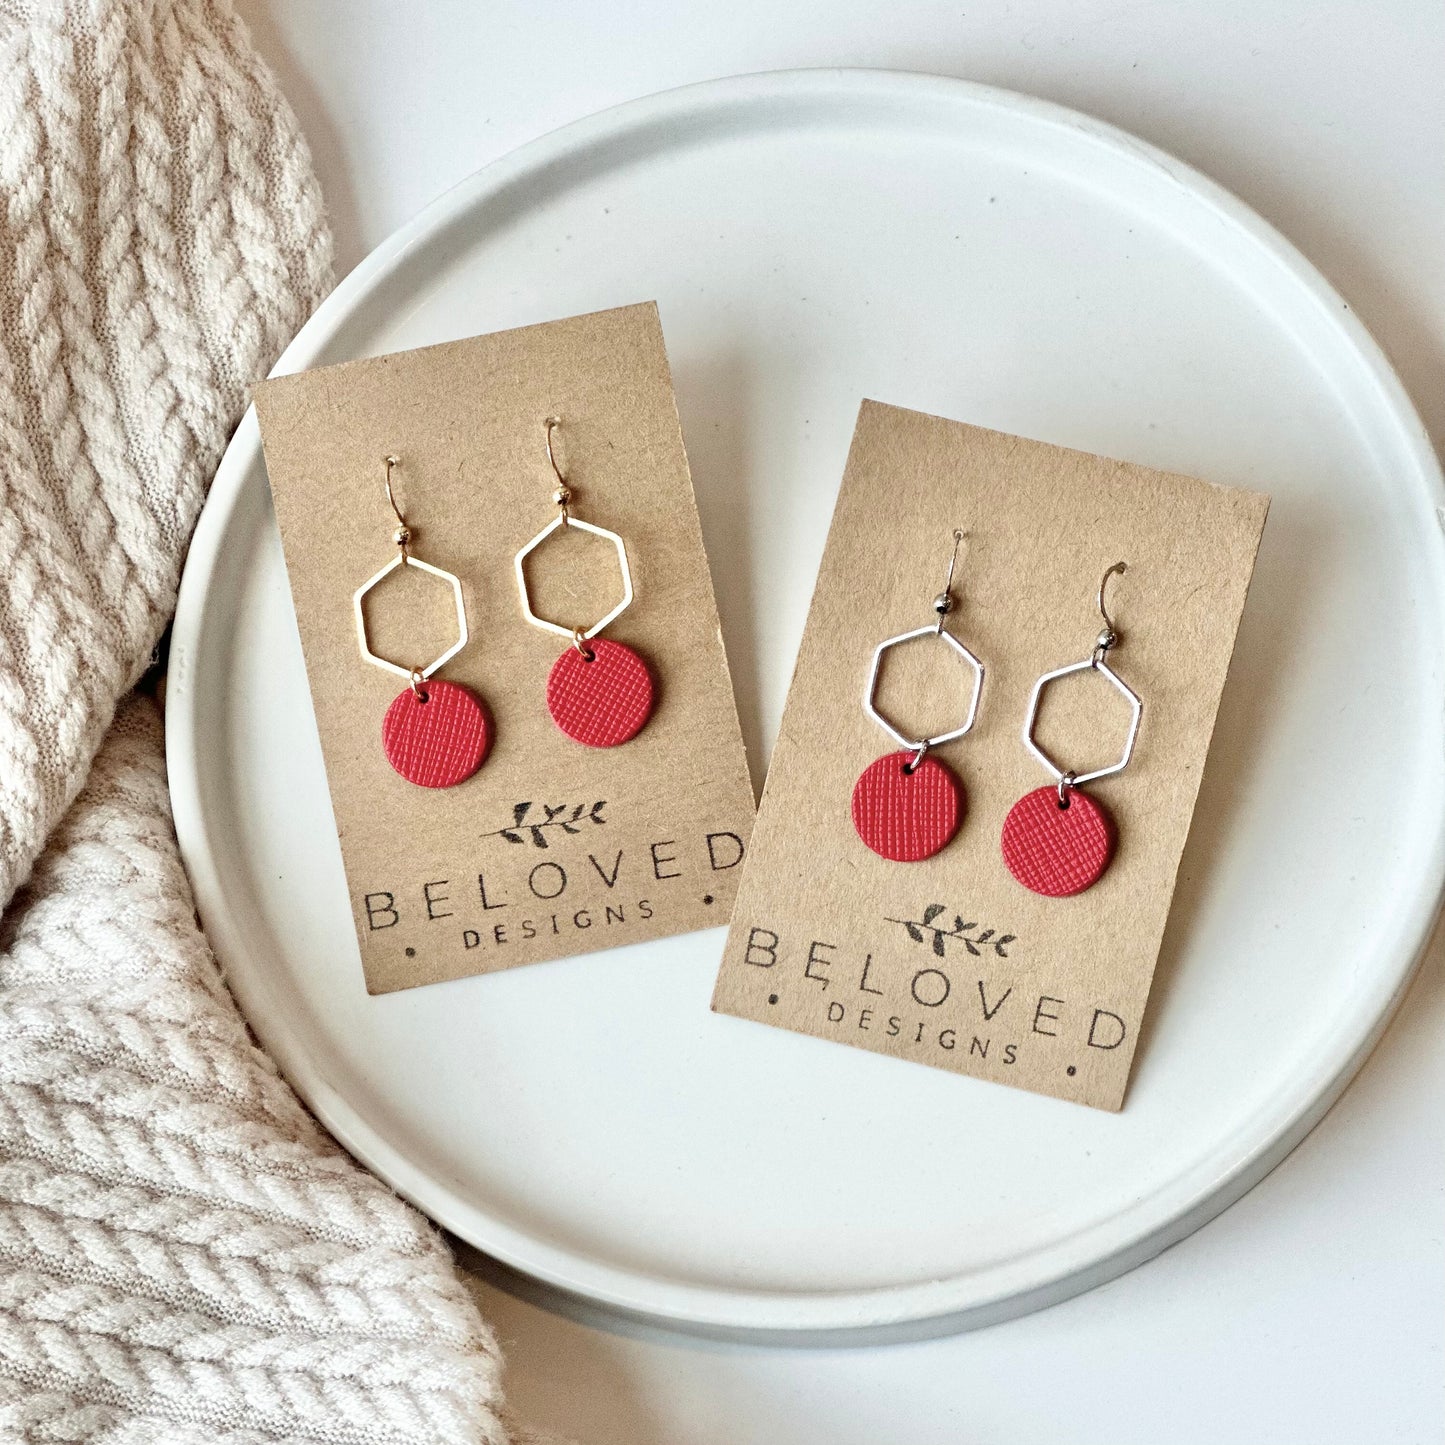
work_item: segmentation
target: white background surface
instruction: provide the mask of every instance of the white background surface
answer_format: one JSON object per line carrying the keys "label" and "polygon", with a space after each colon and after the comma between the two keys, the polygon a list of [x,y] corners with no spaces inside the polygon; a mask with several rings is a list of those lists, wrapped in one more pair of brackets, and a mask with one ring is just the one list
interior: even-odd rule
{"label": "white background surface", "polygon": [[[583,114],[650,91],[716,75],[787,66],[848,64],[931,70],[1013,87],[1105,117],[1197,165],[1262,212],[1326,272],[1392,355],[1438,444],[1445,440],[1445,275],[1440,264],[1445,233],[1445,13],[1432,4],[1109,4],[1087,1],[958,7],[918,3],[788,7],[748,0],[707,8],[681,0],[562,5],[241,0],[263,51],[277,68],[313,145],[345,269],[441,190],[516,144]],[[1441,1440],[1445,1367],[1445,1049],[1445,985],[1438,942],[1392,1030],[1341,1103],[1283,1167],[1218,1220],[1144,1268],[1077,1300],[991,1330],[918,1345],[819,1352],[724,1346],[580,1324],[482,1285],[483,1306],[508,1348],[510,1396],[521,1414],[595,1445],[696,1445],[978,1442],[1369,1442]],[[1361,643],[1389,619],[1362,619]]]}

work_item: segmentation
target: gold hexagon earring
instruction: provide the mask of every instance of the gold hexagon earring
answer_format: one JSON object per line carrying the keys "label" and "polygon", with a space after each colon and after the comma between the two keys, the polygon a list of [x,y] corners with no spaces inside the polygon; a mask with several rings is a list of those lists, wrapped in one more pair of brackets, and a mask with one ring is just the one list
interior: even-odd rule
{"label": "gold hexagon earring", "polygon": [[[425,788],[451,787],[471,777],[485,760],[494,738],[491,719],[482,701],[464,685],[435,678],[435,674],[467,645],[469,638],[465,601],[460,581],[455,575],[411,555],[412,534],[393,492],[393,471],[400,463],[399,456],[385,456],[385,496],[397,522],[391,537],[398,553],[352,594],[360,654],[365,662],[407,679],[408,687],[390,704],[382,723],[383,752],[394,770],[409,781]],[[394,661],[375,652],[370,643],[364,607],[365,596],[400,568],[413,568],[449,586],[455,604],[458,639],[425,666]]]}
{"label": "gold hexagon earring", "polygon": [[[551,416],[544,421],[546,457],[557,483],[551,497],[559,513],[515,554],[514,564],[523,615],[532,626],[569,639],[570,645],[551,666],[546,689],[547,709],[559,729],[575,741],[594,747],[614,747],[635,737],[651,716],[654,699],[653,681],[645,660],[630,647],[598,636],[633,603],[633,583],[625,543],[619,534],[571,515],[574,491],[555,459],[552,434],[562,425],[561,417]],[[569,626],[539,615],[532,605],[524,561],[553,535],[570,528],[601,538],[615,547],[622,587],[621,599],[590,627]]]}

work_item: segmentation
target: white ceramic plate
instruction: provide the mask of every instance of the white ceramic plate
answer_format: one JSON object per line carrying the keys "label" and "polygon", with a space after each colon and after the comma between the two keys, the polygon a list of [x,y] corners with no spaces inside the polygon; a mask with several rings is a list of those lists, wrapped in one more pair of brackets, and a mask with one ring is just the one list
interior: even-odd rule
{"label": "white ceramic plate", "polygon": [[1168,156],[1082,115],[961,81],[878,73],[809,72],[717,82],[648,99],[568,127],[480,172],[383,245],[341,285],[284,356],[285,371],[651,298],[660,301],[745,730],[759,778],[774,734],[855,413],[866,396],[1272,493],[1275,499],[1125,1112],[1116,1117],[708,1013],[721,933],[705,933],[375,999],[364,993],[303,668],[253,420],[239,428],[198,529],[183,587],[170,668],[169,763],[178,827],[206,926],[249,1020],[314,1110],[352,1151],[456,1234],[541,1281],[613,1307],[704,1329],[779,1332],[873,1331],[981,1323],[1052,1301],[1124,1270],[1195,1228],[1263,1176],[1323,1113],[1380,1033],[1426,938],[1442,887],[1442,477],[1400,386],[1348,308],[1303,259],[1242,205]]}

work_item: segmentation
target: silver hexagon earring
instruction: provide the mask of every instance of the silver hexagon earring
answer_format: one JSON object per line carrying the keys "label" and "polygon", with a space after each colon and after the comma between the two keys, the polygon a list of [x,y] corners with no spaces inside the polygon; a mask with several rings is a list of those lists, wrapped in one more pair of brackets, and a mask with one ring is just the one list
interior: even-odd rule
{"label": "silver hexagon earring", "polygon": [[[400,463],[399,456],[385,456],[385,496],[397,522],[392,537],[398,553],[352,594],[360,654],[366,662],[406,679],[409,685],[389,706],[382,723],[383,751],[394,770],[409,781],[428,788],[450,787],[475,774],[489,752],[493,736],[492,722],[482,701],[466,687],[433,676],[467,645],[469,634],[463,590],[457,576],[411,555],[412,534],[393,492],[393,471]],[[458,639],[427,665],[397,662],[375,652],[370,643],[364,606],[365,597],[395,571],[405,568],[416,569],[449,587],[455,603]]]}
{"label": "silver hexagon earring", "polygon": [[[612,747],[632,739],[648,721],[654,707],[653,681],[646,662],[636,651],[618,642],[598,636],[633,603],[633,581],[624,540],[617,533],[571,515],[574,491],[555,459],[552,434],[562,425],[562,418],[553,415],[544,421],[546,455],[557,484],[552,496],[559,514],[515,553],[514,563],[523,615],[533,626],[568,639],[571,645],[558,657],[549,674],[545,696],[549,713],[560,730],[576,741],[592,747]],[[540,616],[533,608],[524,564],[529,555],[558,532],[571,528],[603,539],[615,548],[622,588],[620,600],[590,627],[570,626]]]}
{"label": "silver hexagon earring", "polygon": [[[1126,564],[1120,560],[1106,570],[1099,585],[1097,603],[1104,625],[1089,657],[1045,673],[1036,680],[1028,704],[1021,736],[1027,751],[1046,768],[1056,781],[1024,795],[1011,809],[1002,828],[1001,847],[1006,864],[1019,883],[1042,896],[1065,897],[1081,893],[1096,882],[1109,866],[1116,841],[1113,821],[1100,803],[1080,789],[1088,783],[1123,772],[1132,758],[1143,709],[1142,700],[1107,663],[1108,654],[1121,640],[1105,604],[1109,578],[1126,573]],[[1119,694],[1130,710],[1128,728],[1119,760],[1107,766],[1081,772],[1061,768],[1036,741],[1034,733],[1041,700],[1048,686],[1063,677],[1084,672],[1097,673]]]}
{"label": "silver hexagon earring", "polygon": [[[852,794],[852,820],[859,837],[873,852],[893,861],[915,862],[932,856],[948,844],[958,831],[965,809],[965,792],[955,773],[931,752],[968,734],[977,718],[985,676],[984,663],[955,635],[944,627],[946,618],[956,605],[952,585],[963,533],[956,529],[944,589],[932,602],[937,622],[885,639],[874,650],[863,694],[863,712],[902,748],[872,762],[857,779]],[[891,649],[915,643],[937,645],[945,665],[962,665],[972,672],[971,696],[958,725],[931,736],[915,736],[895,722],[877,706],[877,693],[883,659]]]}

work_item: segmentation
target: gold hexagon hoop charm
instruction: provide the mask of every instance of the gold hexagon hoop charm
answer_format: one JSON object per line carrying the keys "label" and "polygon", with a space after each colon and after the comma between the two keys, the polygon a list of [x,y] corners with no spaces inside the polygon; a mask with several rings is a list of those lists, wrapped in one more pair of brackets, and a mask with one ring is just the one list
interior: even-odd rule
{"label": "gold hexagon hoop charm", "polygon": [[[625,544],[621,536],[610,530],[569,515],[564,510],[530,540],[515,554],[514,563],[522,610],[528,622],[542,629],[575,641],[579,636],[583,642],[589,642],[626,611],[633,601],[633,582]],[[622,599],[590,627],[584,630],[565,626],[538,615],[531,605],[524,565],[525,559],[552,535],[565,528],[574,528],[602,538],[612,543],[616,551],[623,588]]]}
{"label": "gold hexagon hoop charm", "polygon": [[[393,700],[382,721],[382,745],[388,761],[398,774],[421,787],[436,788],[451,787],[474,774],[489,752],[493,736],[491,719],[480,699],[465,686],[448,681],[429,681],[469,643],[469,633],[462,584],[456,575],[410,555],[412,534],[395,499],[391,475],[401,459],[390,454],[385,459],[385,495],[397,522],[392,537],[398,553],[354,592],[352,602],[360,654],[365,662],[406,679],[408,687]],[[408,666],[378,654],[370,645],[364,607],[364,598],[398,568],[414,568],[445,583],[451,589],[456,611],[458,639],[425,666]]]}
{"label": "gold hexagon hoop charm", "polygon": [[[357,589],[352,598],[360,652],[364,660],[410,681],[414,676],[427,681],[467,645],[469,634],[464,598],[460,580],[456,575],[403,552],[397,555]],[[367,594],[393,572],[402,567],[411,567],[442,580],[450,586],[454,598],[458,631],[457,641],[424,667],[408,667],[381,656],[372,650],[368,637],[363,602]]]}
{"label": "gold hexagon hoop charm", "polygon": [[[561,417],[551,416],[544,421],[546,457],[557,482],[551,498],[559,509],[557,515],[515,553],[514,567],[523,615],[531,625],[568,639],[573,644],[560,655],[549,674],[546,693],[547,707],[558,728],[574,740],[590,747],[612,747],[629,740],[645,725],[653,710],[653,681],[646,663],[633,649],[614,641],[596,641],[601,633],[628,609],[634,598],[633,580],[626,547],[619,533],[572,516],[573,490],[555,459],[552,434],[562,425]],[[526,559],[558,531],[573,528],[605,540],[615,549],[622,585],[622,598],[586,629],[567,626],[539,614],[532,605],[525,569]]]}

